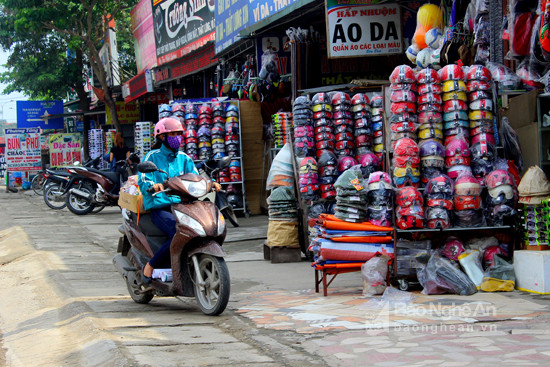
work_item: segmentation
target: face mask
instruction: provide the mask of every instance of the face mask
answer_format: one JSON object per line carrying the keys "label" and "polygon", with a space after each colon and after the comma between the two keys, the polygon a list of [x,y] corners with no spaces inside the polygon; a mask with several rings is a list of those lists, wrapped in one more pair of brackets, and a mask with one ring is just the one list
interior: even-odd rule
{"label": "face mask", "polygon": [[167,144],[170,148],[174,150],[178,150],[181,145],[182,140],[182,136],[180,135],[176,135],[178,136],[167,136],[166,138]]}

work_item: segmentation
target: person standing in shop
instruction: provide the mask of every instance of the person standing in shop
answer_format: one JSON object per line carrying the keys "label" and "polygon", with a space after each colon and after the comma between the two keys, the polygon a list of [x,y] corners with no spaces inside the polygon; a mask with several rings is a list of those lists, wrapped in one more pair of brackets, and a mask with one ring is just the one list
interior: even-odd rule
{"label": "person standing in shop", "polygon": [[124,140],[121,133],[117,132],[115,135],[114,141],[110,151],[109,160],[112,170],[115,164],[115,163],[126,159],[130,156],[131,150],[125,145]]}

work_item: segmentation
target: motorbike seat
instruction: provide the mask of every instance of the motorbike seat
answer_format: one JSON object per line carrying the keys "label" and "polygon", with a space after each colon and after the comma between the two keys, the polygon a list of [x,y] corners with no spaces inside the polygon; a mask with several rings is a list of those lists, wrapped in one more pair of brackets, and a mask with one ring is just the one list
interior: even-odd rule
{"label": "motorbike seat", "polygon": [[97,169],[89,167],[86,168],[86,169],[91,172],[93,172],[99,174],[108,178],[113,182],[115,183],[119,183],[120,177],[120,173],[116,172],[104,171]]}
{"label": "motorbike seat", "polygon": [[166,234],[157,227],[152,220],[152,217],[150,213],[142,213],[139,218],[139,222],[138,226],[143,233],[147,236],[166,237]]}
{"label": "motorbike seat", "polygon": [[69,174],[66,170],[60,170],[46,169],[46,172],[51,175],[64,176],[66,177],[70,176],[70,172]]}

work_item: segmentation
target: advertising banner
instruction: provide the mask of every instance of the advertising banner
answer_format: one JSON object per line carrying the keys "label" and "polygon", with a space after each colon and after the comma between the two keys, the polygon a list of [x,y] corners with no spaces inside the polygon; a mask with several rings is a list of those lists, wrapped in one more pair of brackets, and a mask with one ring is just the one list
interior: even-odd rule
{"label": "advertising banner", "polygon": [[63,114],[63,101],[16,101],[17,117],[17,128],[26,128],[39,127],[43,129],[64,129],[64,121],[62,117],[42,120],[41,116],[46,115]]}
{"label": "advertising banner", "polygon": [[7,166],[6,168],[5,149],[5,144],[0,144],[0,178],[5,178],[6,170]]}
{"label": "advertising banner", "polygon": [[215,36],[216,40],[215,45],[215,52],[216,54],[222,51],[236,42],[240,40],[239,33],[241,30],[252,24],[249,14],[249,4],[253,1],[245,0],[232,0],[234,1],[216,0],[216,12],[215,21],[216,29]]}
{"label": "advertising banner", "polygon": [[72,134],[53,134],[49,136],[48,141],[50,156],[50,167],[61,167],[72,164],[77,161],[81,161],[81,143],[80,134]]}
{"label": "advertising banner", "polygon": [[[115,102],[119,123],[124,124],[131,124],[139,121],[139,108],[138,101],[135,100],[127,103],[119,101]],[[112,122],[110,112],[110,108],[106,105],[106,113],[107,117],[106,124],[111,126]]]}
{"label": "advertising banner", "polygon": [[138,74],[145,69],[150,69],[156,65],[155,42],[151,0],[140,0],[138,4],[131,10],[131,26],[134,42],[137,70]]}
{"label": "advertising banner", "polygon": [[157,63],[158,66],[182,57],[200,48],[205,45],[210,41],[215,41],[215,19],[214,15],[215,5],[214,0],[152,0],[152,5],[155,39]]}
{"label": "advertising banner", "polygon": [[9,172],[26,171],[37,171],[41,169],[40,128],[19,128],[15,129],[5,129],[6,149],[6,154],[7,168]]}
{"label": "advertising banner", "polygon": [[375,56],[395,54],[401,54],[403,49],[400,9],[399,4],[369,5],[350,5],[350,1],[344,0],[326,0],[327,14],[327,45],[330,58],[366,56]]}

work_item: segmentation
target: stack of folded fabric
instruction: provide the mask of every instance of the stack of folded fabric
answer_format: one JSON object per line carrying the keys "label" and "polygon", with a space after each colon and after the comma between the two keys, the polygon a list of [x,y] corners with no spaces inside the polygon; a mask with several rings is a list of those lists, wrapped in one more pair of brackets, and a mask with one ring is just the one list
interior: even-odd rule
{"label": "stack of folded fabric", "polygon": [[314,252],[315,264],[321,265],[329,263],[364,262],[379,254],[386,255],[393,259],[394,253],[393,239],[392,234],[393,228],[374,225],[368,222],[354,223],[350,223],[339,219],[333,215],[323,214],[318,218],[317,235],[311,242],[310,251]]}
{"label": "stack of folded fabric", "polygon": [[349,222],[362,222],[366,220],[367,216],[367,194],[360,169],[356,167],[354,167],[342,173],[334,185],[336,188],[336,197],[335,216],[339,219]]}
{"label": "stack of folded fabric", "polygon": [[298,218],[297,207],[297,203],[294,192],[288,187],[281,186],[272,190],[271,195],[266,199],[269,207],[268,212],[270,220],[281,220],[296,221]]}

